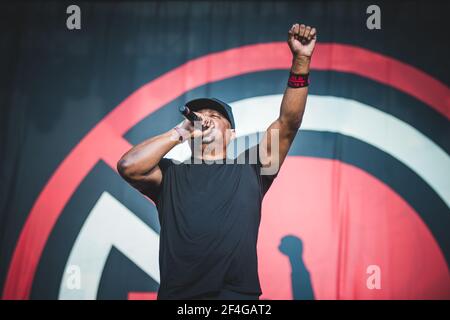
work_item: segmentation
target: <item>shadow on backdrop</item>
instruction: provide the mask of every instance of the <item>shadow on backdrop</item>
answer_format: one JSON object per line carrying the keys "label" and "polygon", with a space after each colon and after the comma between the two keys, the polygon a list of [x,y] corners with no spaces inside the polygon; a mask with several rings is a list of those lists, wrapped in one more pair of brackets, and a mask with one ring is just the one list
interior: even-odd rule
{"label": "shadow on backdrop", "polygon": [[303,259],[303,244],[300,238],[292,235],[288,235],[283,237],[279,246],[280,252],[288,256],[291,266],[292,271],[291,276],[293,295],[293,300],[314,300],[314,293],[312,287],[311,281],[310,274],[305,265]]}

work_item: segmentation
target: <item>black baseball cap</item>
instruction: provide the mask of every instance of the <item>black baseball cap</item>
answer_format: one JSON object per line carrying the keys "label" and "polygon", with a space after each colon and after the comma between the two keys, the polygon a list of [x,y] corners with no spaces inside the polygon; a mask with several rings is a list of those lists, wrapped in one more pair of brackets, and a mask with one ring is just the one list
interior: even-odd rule
{"label": "black baseball cap", "polygon": [[221,113],[230,123],[232,129],[235,129],[234,116],[233,118],[232,108],[226,103],[216,98],[199,98],[190,101],[185,104],[191,111],[198,111],[202,109],[206,109],[206,108],[215,110]]}

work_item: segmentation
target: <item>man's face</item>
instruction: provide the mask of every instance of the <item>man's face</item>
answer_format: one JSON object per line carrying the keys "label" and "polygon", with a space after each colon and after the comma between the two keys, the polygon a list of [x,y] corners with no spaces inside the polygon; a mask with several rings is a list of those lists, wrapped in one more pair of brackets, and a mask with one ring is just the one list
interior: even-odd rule
{"label": "man's face", "polygon": [[203,137],[202,144],[210,144],[214,142],[218,143],[221,142],[226,146],[231,140],[233,136],[233,132],[230,130],[231,128],[230,122],[219,112],[215,110],[211,109],[202,109],[198,111],[202,116],[207,117],[212,121],[213,125],[211,132]]}

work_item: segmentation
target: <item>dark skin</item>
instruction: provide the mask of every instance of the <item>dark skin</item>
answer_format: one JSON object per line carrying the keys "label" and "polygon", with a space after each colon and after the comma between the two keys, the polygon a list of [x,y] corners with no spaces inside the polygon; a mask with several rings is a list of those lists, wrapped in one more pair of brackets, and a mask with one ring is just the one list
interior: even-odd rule
{"label": "dark skin", "polygon": [[[158,165],[162,157],[174,147],[180,143],[179,138],[179,134],[174,128],[162,134],[154,137],[153,137],[133,147],[122,156],[117,165],[118,171],[123,178],[135,188],[155,201],[155,192],[159,186],[162,180],[162,173]],[[214,160],[226,158],[226,146],[234,137],[234,133],[228,120],[220,113],[211,109],[202,109],[195,113],[203,120],[199,124],[200,128],[196,128],[190,121],[186,120],[179,127],[186,139],[192,140],[197,138],[202,139],[202,143],[199,143],[201,150],[193,150],[193,143],[190,144],[195,157],[206,160]]]}
{"label": "dark skin", "polygon": [[[204,128],[195,128],[191,122],[186,120],[179,126],[179,130],[172,129],[160,135],[151,138],[135,146],[125,153],[117,163],[117,169],[121,176],[135,188],[155,201],[156,192],[162,180],[162,173],[158,165],[159,161],[174,147],[179,143],[179,131],[186,140],[202,139],[199,150],[192,150],[195,157],[206,160],[224,159],[226,155],[226,148],[228,144],[235,136],[234,130],[230,130],[230,124],[226,118],[217,111],[210,109],[202,109],[195,113],[202,119],[201,124]],[[280,109],[280,115],[267,129],[260,144],[260,160],[264,167],[275,166],[280,167],[284,161],[301,124],[305,108],[308,91],[308,87],[300,88],[293,88],[287,87],[284,93]],[[292,61],[291,72],[304,74],[309,73],[310,63],[317,37],[316,29],[302,24],[294,24],[289,31],[287,42],[292,53]],[[279,148],[276,154],[271,149],[271,130],[278,130],[279,138]]]}

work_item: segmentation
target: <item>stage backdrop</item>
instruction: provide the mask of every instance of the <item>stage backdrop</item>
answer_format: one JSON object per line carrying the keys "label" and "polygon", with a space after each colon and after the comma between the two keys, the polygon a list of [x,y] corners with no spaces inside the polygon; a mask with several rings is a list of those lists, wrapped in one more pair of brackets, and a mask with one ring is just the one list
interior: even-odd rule
{"label": "stage backdrop", "polygon": [[[2,299],[154,299],[159,284],[158,247],[160,229],[154,204],[125,183],[116,172],[116,162],[127,149],[145,139],[170,129],[182,120],[176,109],[188,100],[199,97],[216,97],[230,103],[234,110],[238,135],[242,139],[263,131],[277,116],[291,61],[286,41],[288,28],[298,21],[318,28],[318,43],[312,64],[310,93],[302,126],[279,175],[264,200],[258,247],[260,277],[264,299],[450,299],[449,261],[450,257],[450,153],[449,124],[450,112],[448,22],[449,5],[444,2],[379,2],[382,29],[368,29],[366,11],[371,2],[357,1],[153,2],[75,2],[81,10],[81,29],[67,29],[67,5],[52,1],[2,4],[0,12],[1,143],[0,224],[0,285]],[[185,146],[172,151],[171,157],[185,157]]]}

